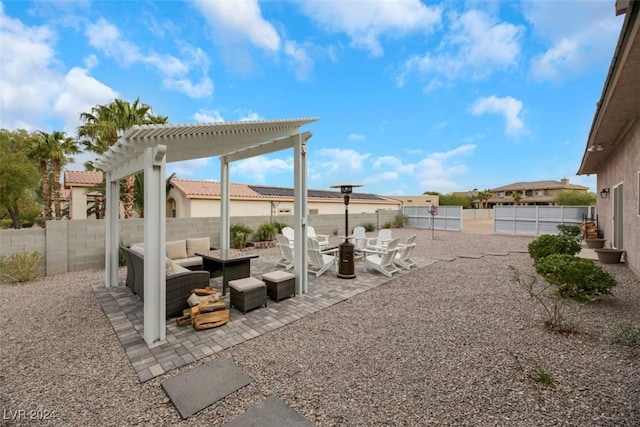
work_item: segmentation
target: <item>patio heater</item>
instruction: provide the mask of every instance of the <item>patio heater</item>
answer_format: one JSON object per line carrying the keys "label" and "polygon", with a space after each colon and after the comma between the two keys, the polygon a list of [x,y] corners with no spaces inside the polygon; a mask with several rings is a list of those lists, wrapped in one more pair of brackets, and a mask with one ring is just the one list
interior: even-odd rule
{"label": "patio heater", "polygon": [[363,185],[355,184],[340,184],[331,186],[331,188],[340,188],[342,194],[344,199],[345,209],[345,237],[343,242],[339,246],[339,270],[337,275],[339,278],[352,279],[356,277],[355,273],[354,256],[354,244],[349,241],[348,210],[349,201],[354,187],[360,187]]}

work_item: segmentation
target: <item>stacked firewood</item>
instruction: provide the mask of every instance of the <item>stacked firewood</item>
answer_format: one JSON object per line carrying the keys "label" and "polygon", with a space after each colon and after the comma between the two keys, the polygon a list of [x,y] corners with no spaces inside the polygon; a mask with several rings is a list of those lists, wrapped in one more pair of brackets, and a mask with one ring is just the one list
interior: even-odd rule
{"label": "stacked firewood", "polygon": [[178,326],[182,326],[193,325],[194,329],[199,330],[209,329],[223,325],[227,323],[229,318],[229,311],[226,307],[225,303],[221,299],[221,292],[215,288],[207,287],[208,288],[194,289],[192,294],[187,301],[190,307],[183,311],[183,316],[177,319]]}
{"label": "stacked firewood", "polygon": [[595,221],[585,221],[581,226],[581,234],[583,239],[594,239],[598,238],[598,230]]}

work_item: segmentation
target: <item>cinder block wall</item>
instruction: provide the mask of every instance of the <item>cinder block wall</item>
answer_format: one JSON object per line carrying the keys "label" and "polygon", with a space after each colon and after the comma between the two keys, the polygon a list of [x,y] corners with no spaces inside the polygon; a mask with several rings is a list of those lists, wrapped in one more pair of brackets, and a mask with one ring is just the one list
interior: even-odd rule
{"label": "cinder block wall", "polygon": [[[105,220],[86,219],[88,220],[48,221],[45,229],[34,228],[17,230],[0,230],[0,256],[22,252],[37,251],[45,257],[45,267],[46,275],[53,275],[73,271],[104,268],[105,252]],[[194,237],[209,237],[214,248],[220,245],[220,218],[167,218],[166,240],[179,240]],[[308,224],[314,227],[318,234],[344,235],[345,217],[339,213],[332,215],[308,215]],[[144,219],[120,219],[120,243],[126,246],[144,241]],[[381,227],[386,223],[393,223],[394,217],[400,212],[386,210],[373,214],[349,214],[349,229],[360,225],[371,224]],[[294,218],[290,216],[252,216],[230,218],[230,224],[242,223],[255,230],[262,224],[277,221],[293,226]]]}

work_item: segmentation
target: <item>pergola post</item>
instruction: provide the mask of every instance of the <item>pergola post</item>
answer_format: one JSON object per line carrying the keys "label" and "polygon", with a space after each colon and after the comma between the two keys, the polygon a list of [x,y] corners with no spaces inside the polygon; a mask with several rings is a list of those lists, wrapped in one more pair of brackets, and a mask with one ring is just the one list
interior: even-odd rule
{"label": "pergola post", "polygon": [[220,180],[220,250],[228,250],[230,247],[230,222],[229,205],[230,201],[229,190],[229,161],[227,156],[220,156],[220,171],[221,175]]}
{"label": "pergola post", "polygon": [[112,180],[112,173],[106,172],[106,200],[105,213],[106,217],[105,238],[105,284],[106,288],[118,286],[119,250],[119,180]]}
{"label": "pergola post", "polygon": [[294,210],[295,222],[294,227],[295,231],[294,254],[294,270],[296,286],[296,292],[300,294],[307,293],[308,289],[308,273],[307,252],[307,188],[307,158],[306,160],[307,146],[306,141],[312,135],[308,133],[304,135],[299,134],[294,143]]}
{"label": "pergola post", "polygon": [[166,201],[165,162],[166,146],[161,145],[154,147],[147,147],[144,152],[144,204],[145,208],[144,227],[144,328],[143,333],[145,342],[149,344],[166,338],[166,268],[164,268],[166,253],[165,247],[166,241]]}

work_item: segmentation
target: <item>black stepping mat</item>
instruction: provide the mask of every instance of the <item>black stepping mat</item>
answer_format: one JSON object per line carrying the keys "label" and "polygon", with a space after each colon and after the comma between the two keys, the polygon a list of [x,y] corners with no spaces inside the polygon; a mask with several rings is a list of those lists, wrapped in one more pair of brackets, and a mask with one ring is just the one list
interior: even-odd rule
{"label": "black stepping mat", "polygon": [[225,427],[305,427],[313,426],[314,424],[290,407],[282,400],[276,396],[272,396],[267,399],[258,403],[246,412],[226,424]]}
{"label": "black stepping mat", "polygon": [[170,378],[162,382],[162,386],[184,420],[192,415],[250,383],[253,379],[247,375],[236,365],[228,359],[217,358],[179,375]]}

